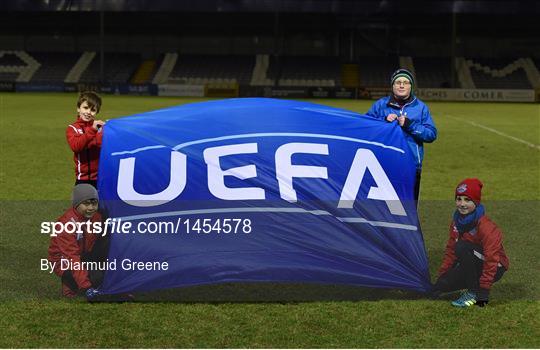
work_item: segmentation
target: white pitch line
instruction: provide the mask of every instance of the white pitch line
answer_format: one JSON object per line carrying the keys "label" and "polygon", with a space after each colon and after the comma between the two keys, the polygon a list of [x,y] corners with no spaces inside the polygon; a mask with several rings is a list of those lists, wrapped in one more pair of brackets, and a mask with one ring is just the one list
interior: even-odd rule
{"label": "white pitch line", "polygon": [[504,137],[508,138],[517,142],[522,143],[528,146],[537,150],[540,150],[540,145],[534,144],[519,138],[509,135],[497,130],[472,121],[470,121],[460,118],[447,114],[446,115],[446,116],[456,120],[462,121],[474,126],[484,129]]}

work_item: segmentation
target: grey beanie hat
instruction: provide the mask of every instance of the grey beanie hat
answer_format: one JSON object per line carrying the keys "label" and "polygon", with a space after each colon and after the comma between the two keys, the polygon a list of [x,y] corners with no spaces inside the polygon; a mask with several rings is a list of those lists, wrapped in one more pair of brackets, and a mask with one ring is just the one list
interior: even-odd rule
{"label": "grey beanie hat", "polygon": [[89,184],[83,184],[78,184],[74,187],[72,197],[72,203],[73,207],[77,207],[80,203],[86,200],[93,199],[98,199],[98,193],[96,189],[96,188]]}

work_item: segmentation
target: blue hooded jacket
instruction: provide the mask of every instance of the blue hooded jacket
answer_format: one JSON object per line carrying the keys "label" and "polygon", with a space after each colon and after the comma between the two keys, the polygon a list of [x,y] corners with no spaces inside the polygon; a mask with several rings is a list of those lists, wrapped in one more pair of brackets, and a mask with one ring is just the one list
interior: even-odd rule
{"label": "blue hooded jacket", "polygon": [[398,103],[392,96],[383,97],[375,102],[366,114],[371,117],[383,120],[390,114],[404,115],[409,121],[403,128],[407,142],[415,158],[417,170],[421,170],[424,153],[423,146],[424,142],[429,143],[433,142],[437,137],[437,130],[432,119],[430,112],[426,104],[419,100],[416,96],[412,95],[409,101],[401,106]]}

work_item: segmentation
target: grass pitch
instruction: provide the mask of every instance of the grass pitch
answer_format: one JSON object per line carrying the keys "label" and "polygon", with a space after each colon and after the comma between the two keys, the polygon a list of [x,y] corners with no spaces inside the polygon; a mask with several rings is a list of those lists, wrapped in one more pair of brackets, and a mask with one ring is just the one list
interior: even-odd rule
{"label": "grass pitch", "polygon": [[[488,214],[504,232],[504,244],[511,263],[510,271],[494,286],[489,307],[460,310],[451,307],[448,300],[430,300],[398,291],[368,290],[348,286],[270,285],[236,284],[186,288],[179,296],[180,302],[152,302],[90,305],[81,300],[69,301],[59,298],[59,279],[39,269],[39,259],[46,257],[49,237],[39,234],[39,222],[54,220],[68,206],[73,179],[72,154],[65,141],[65,128],[76,116],[76,94],[18,94],[2,93],[0,97],[0,205],[0,275],[1,279],[0,300],[0,347],[308,347],[315,348],[342,347],[353,348],[376,347],[534,347],[540,347],[539,301],[540,159],[540,104],[472,103],[428,103],[440,135],[435,143],[427,144],[421,191],[420,216],[433,277],[441,259],[453,205],[453,190],[458,181],[466,177],[478,177],[484,182],[483,199]],[[108,119],[200,100],[177,98],[105,96],[100,119]],[[360,112],[366,112],[372,101],[332,100],[311,100],[315,102]],[[281,300],[283,295],[293,301],[260,302],[262,300]]]}

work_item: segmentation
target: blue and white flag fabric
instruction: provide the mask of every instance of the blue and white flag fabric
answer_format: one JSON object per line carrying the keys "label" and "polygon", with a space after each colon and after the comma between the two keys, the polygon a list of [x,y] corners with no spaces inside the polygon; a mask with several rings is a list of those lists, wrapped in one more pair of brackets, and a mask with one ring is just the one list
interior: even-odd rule
{"label": "blue and white flag fabric", "polygon": [[311,103],[260,98],[250,98],[194,103],[111,120],[105,125],[99,172],[99,191],[101,202],[109,217],[110,236],[109,267],[100,291],[105,294],[151,290],[227,282],[300,282],[353,285],[426,291],[430,288],[428,264],[414,200],[415,163],[400,127],[395,123],[386,123],[349,111]]}

